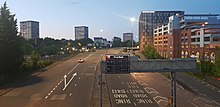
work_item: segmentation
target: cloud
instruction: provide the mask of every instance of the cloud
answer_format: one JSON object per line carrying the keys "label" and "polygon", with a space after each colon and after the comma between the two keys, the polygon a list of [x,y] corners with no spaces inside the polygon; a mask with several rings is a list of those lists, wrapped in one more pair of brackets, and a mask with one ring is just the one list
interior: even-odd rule
{"label": "cloud", "polygon": [[76,0],[69,0],[68,2],[72,5],[78,7],[85,8],[82,4],[82,3]]}
{"label": "cloud", "polygon": [[71,0],[70,0],[69,2],[73,5],[78,5],[76,6],[81,5],[80,2]]}

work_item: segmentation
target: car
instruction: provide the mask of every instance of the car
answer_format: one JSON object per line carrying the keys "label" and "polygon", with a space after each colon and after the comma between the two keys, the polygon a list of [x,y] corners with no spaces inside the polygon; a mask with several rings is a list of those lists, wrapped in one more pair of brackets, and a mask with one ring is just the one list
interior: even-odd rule
{"label": "car", "polygon": [[84,60],[80,58],[79,60],[78,58],[78,63],[83,63],[84,61]]}

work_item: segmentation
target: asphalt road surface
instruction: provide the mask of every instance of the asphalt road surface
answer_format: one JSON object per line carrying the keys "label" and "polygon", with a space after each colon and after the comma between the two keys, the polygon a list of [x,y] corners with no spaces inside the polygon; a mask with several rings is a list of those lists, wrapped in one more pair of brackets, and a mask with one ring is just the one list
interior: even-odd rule
{"label": "asphalt road surface", "polygon": [[[108,88],[110,96],[112,107],[136,107],[134,106],[141,107],[159,107],[159,106],[155,100],[151,97],[149,93],[147,93],[145,89],[141,86],[140,85],[130,74],[108,74],[106,75],[108,86]],[[152,93],[154,92],[152,91],[151,91]]]}
{"label": "asphalt road surface", "polygon": [[[63,61],[57,65],[39,75],[31,77],[28,81],[20,84],[17,84],[13,90],[0,97],[0,107],[89,107],[90,101],[91,99],[92,87],[94,79],[96,67],[101,57],[105,51],[101,51],[93,53],[86,53],[80,54],[65,61]],[[77,61],[80,57],[86,61],[83,63],[78,63]],[[67,75],[66,80],[64,79],[64,75]]]}

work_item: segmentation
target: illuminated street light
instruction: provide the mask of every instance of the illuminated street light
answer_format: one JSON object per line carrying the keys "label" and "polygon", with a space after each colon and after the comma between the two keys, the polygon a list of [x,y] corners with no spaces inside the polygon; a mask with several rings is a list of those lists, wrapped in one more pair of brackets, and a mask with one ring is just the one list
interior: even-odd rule
{"label": "illuminated street light", "polygon": [[132,51],[133,53],[133,34],[134,36],[133,29],[133,24],[136,19],[133,17],[131,18],[130,19],[131,23],[132,21],[132,34],[131,39]]}

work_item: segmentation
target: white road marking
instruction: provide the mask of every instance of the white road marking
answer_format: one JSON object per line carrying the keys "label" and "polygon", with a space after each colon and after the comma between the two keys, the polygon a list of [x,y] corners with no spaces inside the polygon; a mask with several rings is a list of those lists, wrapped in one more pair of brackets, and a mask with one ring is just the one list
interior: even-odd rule
{"label": "white road marking", "polygon": [[69,81],[65,86],[63,89],[63,91],[67,88],[65,87],[69,87],[68,86],[73,79],[77,74],[78,73],[74,73],[70,80]]}
{"label": "white road marking", "polygon": [[137,82],[141,85],[145,85],[148,86],[148,84],[143,81],[139,81]]}
{"label": "white road marking", "polygon": [[161,82],[164,86],[169,87],[168,85],[162,82]]}
{"label": "white road marking", "polygon": [[153,88],[149,87],[145,87],[144,90],[149,94],[154,93],[158,94],[160,92],[158,92]]}
{"label": "white road marking", "polygon": [[157,96],[153,98],[158,104],[161,102],[168,102],[168,99],[165,97],[159,96]]}
{"label": "white road marking", "polygon": [[52,93],[48,93],[48,96],[52,95],[50,94]]}
{"label": "white road marking", "polygon": [[76,87],[76,84],[75,85]]}
{"label": "white road marking", "polygon": [[65,100],[66,94],[61,94],[59,95],[53,95],[50,100]]}
{"label": "white road marking", "polygon": [[196,104],[192,103],[191,103],[194,107],[198,107]]}
{"label": "white road marking", "polygon": [[134,102],[135,107],[136,105],[136,103]]}
{"label": "white road marking", "polygon": [[50,93],[54,92],[52,91],[54,90],[50,91]]}
{"label": "white road marking", "polygon": [[80,80],[80,77],[79,78]]}
{"label": "white road marking", "polygon": [[47,99],[49,97],[47,96],[44,98]]}
{"label": "white road marking", "polygon": [[68,95],[71,96],[73,94],[71,93]]}
{"label": "white road marking", "polygon": [[76,69],[76,67],[78,67],[80,63],[78,63],[75,67],[70,70],[67,75],[69,75],[72,71]]}

